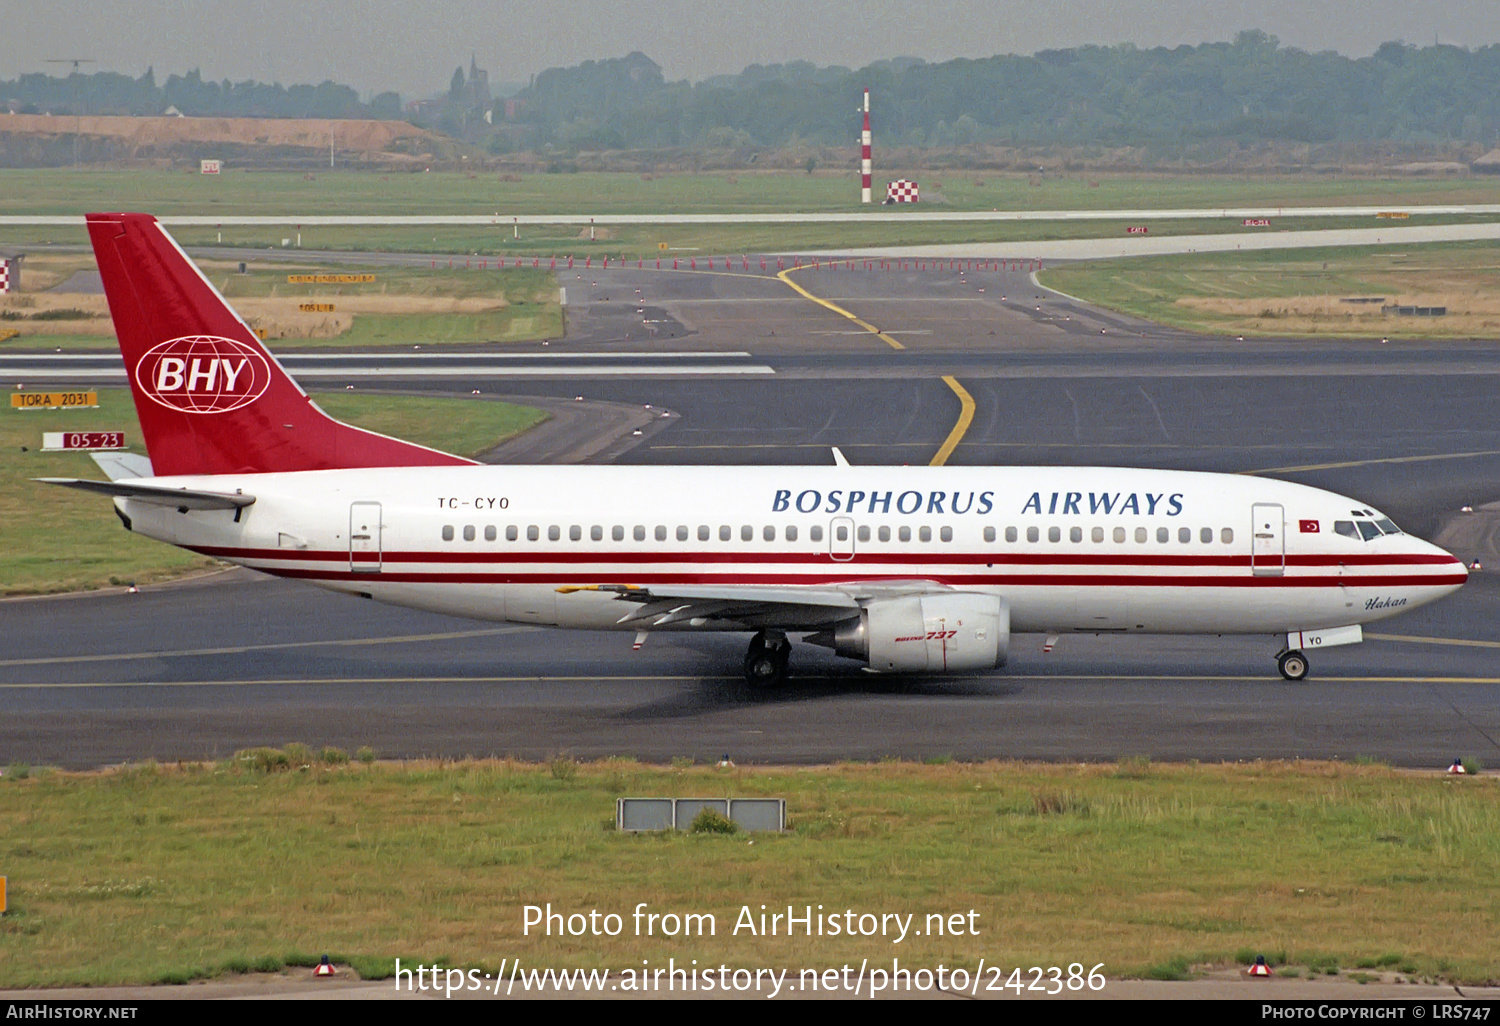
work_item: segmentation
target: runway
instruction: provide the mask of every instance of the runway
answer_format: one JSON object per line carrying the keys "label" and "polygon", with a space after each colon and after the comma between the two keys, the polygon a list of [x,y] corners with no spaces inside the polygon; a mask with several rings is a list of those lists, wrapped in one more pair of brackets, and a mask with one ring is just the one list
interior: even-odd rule
{"label": "runway", "polygon": [[[1371,627],[1366,644],[1317,653],[1308,683],[1289,686],[1274,674],[1274,638],[1067,637],[1048,655],[1036,636],[1015,637],[1010,666],[977,679],[875,679],[818,648],[796,645],[794,685],[772,695],[751,694],[739,680],[742,636],[656,637],[632,654],[629,637],[468,622],[381,607],[238,571],[186,585],[0,605],[7,631],[0,653],[0,759],[79,767],[136,758],[215,758],[252,744],[370,745],[385,757],[444,755],[731,757],[742,764],[876,758],[1217,759],[1364,757],[1435,769],[1462,755],[1500,765],[1500,584],[1482,571],[1453,599]],[[809,301],[772,277],[613,269],[568,279],[570,337],[551,346],[590,366],[599,354],[704,353],[769,369],[772,374],[514,377],[486,356],[459,377],[401,369],[361,378],[358,388],[472,390],[615,410],[667,408],[673,419],[640,437],[624,434],[580,459],[641,464],[828,463],[835,444],[855,463],[929,463],[954,432],[963,404],[943,378],[951,375],[973,399],[972,419],[948,459],[952,464],[1125,465],[1275,474],[1362,498],[1422,536],[1485,538],[1458,509],[1500,500],[1500,346],[1491,343],[1207,339],[1136,322],[1038,290],[1023,272],[872,274],[804,269],[795,280],[834,308]],[[665,340],[643,336],[642,303],[663,311],[676,334]],[[569,364],[535,346],[506,348],[549,367]]]}

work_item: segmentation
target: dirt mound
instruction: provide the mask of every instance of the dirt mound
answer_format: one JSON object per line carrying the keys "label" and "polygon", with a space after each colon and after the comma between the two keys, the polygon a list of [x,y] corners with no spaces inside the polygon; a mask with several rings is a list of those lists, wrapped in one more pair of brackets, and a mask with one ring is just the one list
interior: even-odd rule
{"label": "dirt mound", "polygon": [[2,162],[13,166],[53,163],[43,151],[65,138],[79,137],[85,160],[188,159],[211,157],[257,162],[257,156],[279,163],[298,154],[327,154],[330,144],[340,153],[379,163],[409,163],[430,158],[451,148],[451,142],[403,121],[325,119],[192,117],[57,116],[52,115],[0,114],[0,149],[14,154]]}

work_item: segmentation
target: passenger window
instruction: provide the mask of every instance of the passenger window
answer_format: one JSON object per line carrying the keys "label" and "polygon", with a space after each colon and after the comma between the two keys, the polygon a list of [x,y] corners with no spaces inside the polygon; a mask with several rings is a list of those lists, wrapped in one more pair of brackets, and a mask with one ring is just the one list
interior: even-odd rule
{"label": "passenger window", "polygon": [[1027,541],[1034,544],[1040,540],[1040,535],[1039,528],[1033,526],[1027,528]]}
{"label": "passenger window", "polygon": [[576,542],[582,540],[582,529],[580,525],[571,525],[569,531],[569,540]]}
{"label": "passenger window", "polygon": [[538,541],[540,536],[538,525],[530,525],[527,529],[527,540],[533,542]]}
{"label": "passenger window", "polygon": [[1212,543],[1214,534],[1213,529],[1208,527],[1205,527],[1200,530],[1200,541],[1205,544],[1209,544]]}
{"label": "passenger window", "polygon": [[821,525],[815,525],[810,528],[809,537],[812,542],[821,542],[823,539],[823,529]]}
{"label": "passenger window", "polygon": [[590,537],[591,541],[598,542],[603,540],[603,529],[601,525],[592,525],[590,532]]}
{"label": "passenger window", "polygon": [[1353,521],[1335,521],[1334,528],[1335,533],[1352,539],[1359,540],[1359,535],[1354,525]]}
{"label": "passenger window", "polygon": [[899,542],[906,543],[911,541],[912,534],[910,526],[901,526],[898,531],[898,538]]}
{"label": "passenger window", "polygon": [[1134,534],[1134,538],[1137,543],[1146,543],[1148,540],[1148,532],[1146,528],[1142,527],[1136,527]]}
{"label": "passenger window", "polygon": [[996,541],[996,532],[995,528],[991,526],[984,527],[983,537],[985,542],[992,543]]}
{"label": "passenger window", "polygon": [[708,542],[711,538],[711,529],[706,525],[700,525],[698,529],[698,540],[701,542]]}
{"label": "passenger window", "polygon": [[625,538],[625,528],[621,525],[615,525],[611,531],[611,537],[614,542],[622,542]]}
{"label": "passenger window", "polygon": [[[636,525],[633,530],[633,540],[637,542],[644,542],[647,537],[647,531],[645,525]],[[659,540],[665,540],[665,529],[659,527],[658,530],[660,536]]]}
{"label": "passenger window", "polygon": [[1083,539],[1083,532],[1081,527],[1075,527],[1077,526],[1071,528],[1069,533],[1070,541],[1074,543],[1081,543]]}
{"label": "passenger window", "polygon": [[1233,542],[1234,538],[1234,533],[1232,529],[1228,528],[1222,528],[1220,534],[1220,539],[1223,544],[1229,544]]}
{"label": "passenger window", "polygon": [[878,539],[882,542],[889,542],[892,536],[890,526],[881,526],[878,530]]}
{"label": "passenger window", "polygon": [[1179,542],[1184,543],[1190,543],[1192,535],[1191,529],[1183,527],[1179,528],[1178,535]]}
{"label": "passenger window", "polygon": [[861,525],[857,530],[858,541],[863,542],[869,542],[871,538],[871,531],[869,527]]}
{"label": "passenger window", "polygon": [[1091,531],[1091,540],[1095,543],[1102,543],[1104,539],[1104,529],[1101,527],[1094,527]]}
{"label": "passenger window", "polygon": [[794,525],[788,525],[785,530],[785,537],[788,542],[796,542],[798,539],[798,528]]}
{"label": "passenger window", "polygon": [[675,533],[677,541],[681,542],[689,540],[689,528],[685,525],[679,525],[677,528]]}
{"label": "passenger window", "polygon": [[1168,528],[1164,527],[1159,527],[1156,533],[1157,543],[1167,543],[1170,539],[1170,533]]}
{"label": "passenger window", "polygon": [[951,527],[945,526],[940,529],[939,535],[941,541],[946,543],[953,541],[953,532]]}
{"label": "passenger window", "polygon": [[919,541],[925,543],[930,542],[932,537],[931,527],[927,526],[923,526],[919,528],[918,535]]}
{"label": "passenger window", "polygon": [[561,536],[561,528],[557,525],[549,525],[548,530],[548,540],[554,542],[560,540]]}
{"label": "passenger window", "polygon": [[1116,527],[1113,531],[1113,539],[1115,543],[1124,543],[1127,538],[1127,533],[1125,528],[1121,527]]}
{"label": "passenger window", "polygon": [[493,542],[497,540],[497,531],[496,527],[492,525],[485,526],[484,537],[486,541]]}
{"label": "passenger window", "polygon": [[476,536],[475,527],[472,525],[465,525],[463,529],[463,539],[468,542],[474,541]]}
{"label": "passenger window", "polygon": [[454,529],[453,525],[444,525],[442,529],[442,541],[454,541]]}
{"label": "passenger window", "polygon": [[1048,529],[1048,541],[1054,543],[1061,542],[1061,529],[1055,526]]}
{"label": "passenger window", "polygon": [[1005,535],[1006,542],[1011,543],[1015,543],[1018,539],[1018,532],[1016,527],[1012,526],[1006,528]]}
{"label": "passenger window", "polygon": [[741,532],[741,540],[744,542],[750,542],[754,540],[754,530],[752,525],[742,525]]}
{"label": "passenger window", "polygon": [[837,525],[835,536],[838,541],[847,541],[849,537],[847,525]]}
{"label": "passenger window", "polygon": [[719,529],[719,541],[727,542],[731,540],[732,531],[729,525],[721,525]]}
{"label": "passenger window", "polygon": [[763,528],[763,540],[767,542],[774,542],[776,539],[776,530],[774,526],[768,525]]}

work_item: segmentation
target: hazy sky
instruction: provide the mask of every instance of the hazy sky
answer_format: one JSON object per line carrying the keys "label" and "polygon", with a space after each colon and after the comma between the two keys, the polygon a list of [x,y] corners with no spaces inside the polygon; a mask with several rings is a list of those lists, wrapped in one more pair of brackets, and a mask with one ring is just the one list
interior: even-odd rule
{"label": "hazy sky", "polygon": [[1145,46],[1230,40],[1242,28],[1260,28],[1292,46],[1362,56],[1391,39],[1427,45],[1435,39],[1472,48],[1500,42],[1500,0],[1450,0],[1429,5],[1402,0],[874,0],[529,0],[256,0],[6,0],[0,15],[0,80],[26,72],[67,70],[45,58],[93,57],[89,70],[113,70],[135,75],[154,65],[159,81],[198,66],[207,78],[315,83],[329,78],[367,92],[393,88],[409,98],[446,90],[453,68],[475,54],[494,82],[520,81],[545,68],[643,51],[661,64],[668,79],[698,79],[760,63],[800,60],[857,67],[876,59],[908,54],[933,61],[1090,44],[1130,42]]}

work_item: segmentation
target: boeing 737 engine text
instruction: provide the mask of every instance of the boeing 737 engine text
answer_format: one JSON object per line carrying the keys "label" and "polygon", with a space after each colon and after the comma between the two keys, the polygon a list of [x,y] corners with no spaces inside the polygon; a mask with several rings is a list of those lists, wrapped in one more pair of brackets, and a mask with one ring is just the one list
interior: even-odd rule
{"label": "boeing 737 engine text", "polygon": [[1359,642],[1363,624],[1414,609],[1459,589],[1468,572],[1451,554],[1409,535],[1360,501],[1306,486],[1239,475],[1104,468],[762,467],[487,466],[334,421],[302,391],[153,217],[140,214],[90,214],[87,221],[150,458],[100,460],[113,480],[46,479],[52,483],[109,494],[126,529],[254,569],[390,603],[485,620],[624,631],[739,631],[753,634],[743,667],[752,684],[776,684],[786,678],[792,633],[883,673],[985,672],[1005,664],[1013,632],[1266,634],[1279,638],[1278,670],[1290,680],[1308,673],[1304,650]]}

